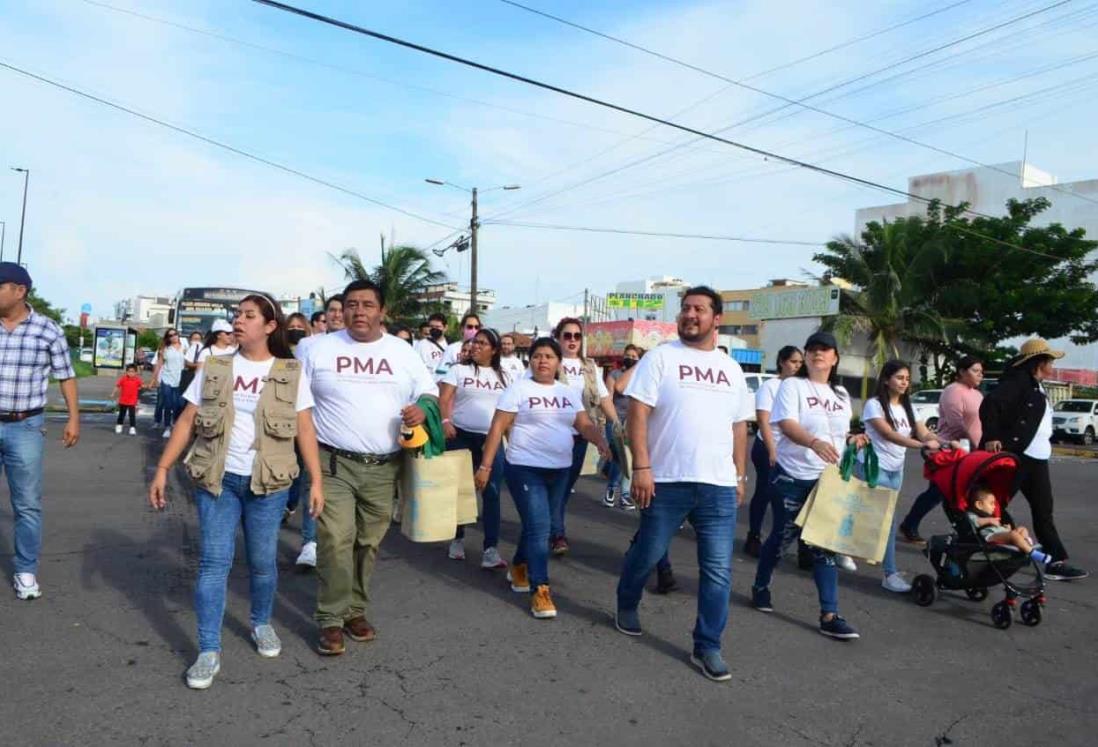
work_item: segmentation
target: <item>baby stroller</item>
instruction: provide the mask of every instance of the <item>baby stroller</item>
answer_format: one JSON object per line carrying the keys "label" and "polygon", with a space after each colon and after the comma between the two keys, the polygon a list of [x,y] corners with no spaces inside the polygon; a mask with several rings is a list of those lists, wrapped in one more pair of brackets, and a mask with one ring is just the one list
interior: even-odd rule
{"label": "baby stroller", "polygon": [[[1000,512],[1009,520],[1005,510],[1011,498],[1018,462],[1013,454],[1002,452],[943,450],[926,456],[924,471],[926,478],[934,483],[945,497],[943,508],[954,530],[954,534],[931,536],[924,552],[936,572],[936,577],[922,573],[913,580],[913,599],[921,606],[930,606],[935,600],[939,590],[963,590],[974,602],[987,599],[990,587],[1002,585],[1006,597],[991,608],[991,619],[996,628],[1005,629],[1012,625],[1017,601],[1021,597],[1020,618],[1025,625],[1035,626],[1041,623],[1045,604],[1043,567],[1027,554],[1012,546],[988,544],[973,528],[966,516],[974,489],[980,482],[994,492]],[[1011,582],[1011,576],[1030,565],[1035,570],[1035,581],[1027,586]]]}

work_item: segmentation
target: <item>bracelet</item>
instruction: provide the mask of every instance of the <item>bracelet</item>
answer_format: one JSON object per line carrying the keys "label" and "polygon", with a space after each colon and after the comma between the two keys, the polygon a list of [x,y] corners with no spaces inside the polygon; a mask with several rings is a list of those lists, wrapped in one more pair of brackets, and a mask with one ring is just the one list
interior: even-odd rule
{"label": "bracelet", "polygon": [[169,466],[157,465],[156,470],[160,471],[158,470],[170,471],[170,467]]}
{"label": "bracelet", "polygon": [[449,424],[452,422],[451,419],[447,418],[440,421],[444,424]]}
{"label": "bracelet", "polygon": [[492,469],[490,465],[481,465],[477,468],[477,472],[484,471],[488,471],[489,473]]}
{"label": "bracelet", "polygon": [[651,466],[639,467],[634,466],[632,469],[633,472],[645,470],[651,470]]}

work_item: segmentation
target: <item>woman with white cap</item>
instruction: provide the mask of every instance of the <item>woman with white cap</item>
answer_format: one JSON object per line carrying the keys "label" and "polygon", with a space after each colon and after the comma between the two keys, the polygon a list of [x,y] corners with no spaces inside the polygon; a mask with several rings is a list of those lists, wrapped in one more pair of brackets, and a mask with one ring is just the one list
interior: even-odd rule
{"label": "woman with white cap", "polygon": [[1087,572],[1067,564],[1068,553],[1060,538],[1053,519],[1053,498],[1048,461],[1052,455],[1051,440],[1053,433],[1052,408],[1041,382],[1051,377],[1055,360],[1063,357],[1065,353],[1052,349],[1044,339],[1034,338],[1023,343],[1018,355],[1012,359],[997,387],[985,397],[980,407],[983,443],[981,448],[994,452],[1008,450],[1019,457],[1014,490],[1022,492],[1031,508],[1034,532],[1043,550],[1054,560],[1047,566],[1045,577],[1051,580],[1077,580],[1087,577]]}
{"label": "woman with white cap", "polygon": [[199,353],[195,370],[201,370],[206,360],[212,355],[230,355],[236,352],[237,347],[233,342],[233,327],[227,320],[219,319],[214,321]]}

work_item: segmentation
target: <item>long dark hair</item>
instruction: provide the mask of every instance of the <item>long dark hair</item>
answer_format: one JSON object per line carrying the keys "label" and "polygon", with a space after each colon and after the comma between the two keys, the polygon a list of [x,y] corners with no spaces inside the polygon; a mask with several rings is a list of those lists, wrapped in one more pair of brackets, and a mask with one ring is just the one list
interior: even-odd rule
{"label": "long dark hair", "polygon": [[[911,371],[910,365],[905,361],[894,359],[886,362],[880,372],[877,383],[875,395],[881,406],[886,420],[892,429],[896,431],[896,424],[891,411],[891,397],[888,382],[890,378],[900,371],[905,370]],[[914,430],[915,418],[909,394],[906,390],[900,397],[900,403],[907,415],[909,423]]]}
{"label": "long dark hair", "polygon": [[[837,349],[835,349],[836,357],[836,362],[829,372],[828,380],[828,384],[834,393],[841,399],[848,399],[849,395],[844,387],[841,386],[838,371],[841,358]],[[808,379],[807,354],[807,349],[804,354],[806,359],[797,372],[796,376],[800,378]]]}
{"label": "long dark hair", "polygon": [[[474,342],[477,336],[483,336],[488,342],[491,348],[492,352],[490,367],[496,374],[500,381],[506,387],[511,383],[501,366],[501,338],[499,334],[496,330],[490,328],[482,327],[473,338]],[[479,366],[474,359],[470,355],[470,363],[473,367],[475,372],[479,375]]]}
{"label": "long dark hair", "polygon": [[260,310],[265,322],[276,322],[276,327],[268,336],[268,348],[272,355],[277,358],[290,359],[294,358],[286,336],[286,321],[279,306],[266,296],[261,294],[251,294],[242,298],[240,304],[250,302],[256,305]]}
{"label": "long dark hair", "polygon": [[578,357],[582,362],[586,363],[586,358],[584,355],[583,340],[584,330],[585,330],[583,321],[578,318],[572,317],[564,317],[556,325],[552,333],[552,339],[558,342],[557,349],[558,354],[563,360],[562,351],[560,348],[559,341],[563,332],[565,327],[569,325],[575,325],[579,327],[581,338],[581,342],[580,351]]}
{"label": "long dark hair", "polygon": [[171,337],[174,333],[177,337],[180,333],[176,330],[172,328],[167,329],[162,337],[158,351],[158,353],[162,353],[171,343],[170,342]]}
{"label": "long dark hair", "polygon": [[797,354],[802,354],[800,349],[792,345],[786,345],[779,350],[777,356],[777,365],[776,369],[779,374],[781,373],[781,365]]}

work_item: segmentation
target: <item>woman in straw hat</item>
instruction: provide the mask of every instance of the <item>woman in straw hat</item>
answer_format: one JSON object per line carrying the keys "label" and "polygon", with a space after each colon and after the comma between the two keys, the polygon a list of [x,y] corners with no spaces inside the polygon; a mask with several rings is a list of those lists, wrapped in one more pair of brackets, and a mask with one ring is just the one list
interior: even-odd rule
{"label": "woman in straw hat", "polygon": [[1024,342],[1018,355],[1010,361],[998,387],[985,398],[979,410],[983,431],[982,448],[995,452],[1005,449],[1017,455],[1019,463],[1014,491],[1020,489],[1031,507],[1035,533],[1045,552],[1053,558],[1044,575],[1051,580],[1077,580],[1087,577],[1087,572],[1067,564],[1067,552],[1060,538],[1053,519],[1053,498],[1049,468],[1051,454],[1052,408],[1041,382],[1052,377],[1054,361],[1063,357],[1064,353],[1052,349],[1044,339],[1036,338]]}

